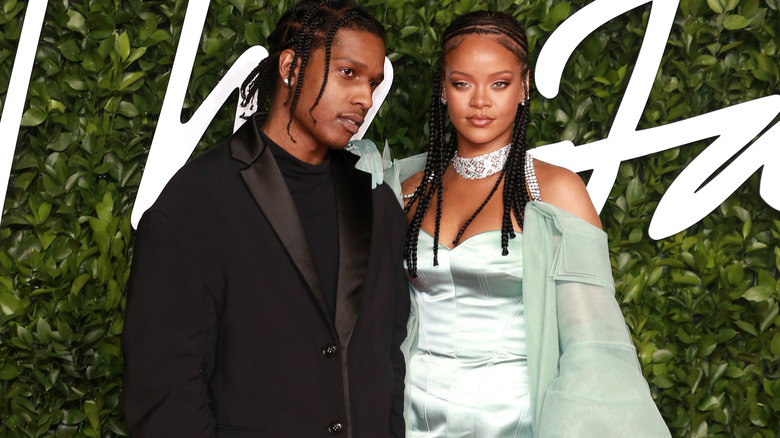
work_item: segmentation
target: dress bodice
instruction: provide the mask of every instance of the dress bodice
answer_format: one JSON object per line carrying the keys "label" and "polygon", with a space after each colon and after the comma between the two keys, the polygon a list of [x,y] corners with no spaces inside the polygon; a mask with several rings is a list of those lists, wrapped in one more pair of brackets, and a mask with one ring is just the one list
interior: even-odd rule
{"label": "dress bodice", "polygon": [[410,279],[419,311],[419,337],[416,354],[411,359],[409,380],[413,420],[411,437],[516,437],[531,436],[531,421],[522,286],[522,233],[509,241],[509,256],[501,256],[499,230],[475,234],[451,250],[440,244],[438,251],[438,266],[433,266],[432,253],[433,238],[421,230],[418,248],[418,277]]}

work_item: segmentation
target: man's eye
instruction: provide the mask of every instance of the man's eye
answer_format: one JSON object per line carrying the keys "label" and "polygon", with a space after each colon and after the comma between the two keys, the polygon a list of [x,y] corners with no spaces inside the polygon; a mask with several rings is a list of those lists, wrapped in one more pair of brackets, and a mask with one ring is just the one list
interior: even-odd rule
{"label": "man's eye", "polygon": [[378,87],[380,83],[375,81],[371,81],[369,84],[372,90],[374,90]]}
{"label": "man's eye", "polygon": [[346,76],[354,76],[354,72],[352,69],[348,68],[343,68],[339,70],[342,71],[340,72]]}

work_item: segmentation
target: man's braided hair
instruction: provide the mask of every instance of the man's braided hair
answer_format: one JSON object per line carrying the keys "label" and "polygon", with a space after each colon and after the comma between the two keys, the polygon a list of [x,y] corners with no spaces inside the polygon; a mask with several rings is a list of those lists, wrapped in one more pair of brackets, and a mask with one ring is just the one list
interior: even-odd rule
{"label": "man's braided hair", "polygon": [[409,225],[404,248],[404,254],[409,275],[416,278],[417,266],[417,248],[421,226],[434,196],[436,197],[436,210],[433,251],[433,263],[438,266],[438,249],[442,204],[442,188],[443,174],[452,160],[457,149],[457,136],[453,129],[447,142],[445,138],[446,106],[442,101],[444,77],[444,60],[447,54],[456,48],[466,35],[489,36],[515,54],[523,68],[523,78],[525,89],[525,101],[518,106],[515,118],[510,150],[507,161],[496,182],[484,201],[461,228],[452,244],[457,245],[465,230],[484,207],[503,181],[503,215],[501,231],[502,255],[508,255],[508,240],[515,237],[512,221],[512,214],[522,227],[524,209],[530,198],[526,189],[525,168],[526,134],[529,117],[529,85],[526,76],[531,67],[528,55],[528,43],[524,28],[516,19],[504,13],[480,11],[466,14],[454,20],[444,33],[442,40],[442,53],[436,69],[430,108],[430,137],[427,159],[421,183],[414,192],[405,209],[407,213],[416,202],[417,207]]}
{"label": "man's braided hair", "polygon": [[[338,30],[345,29],[364,31],[385,39],[385,29],[374,17],[351,1],[339,0],[303,0],[284,14],[267,40],[269,56],[262,60],[242,84],[241,90],[242,104],[246,106],[254,99],[258,111],[264,111],[278,86],[278,78],[279,58],[282,51],[293,48],[294,54],[287,80],[295,85],[288,88],[286,106],[289,101],[289,120],[286,128],[291,140],[296,142],[289,131],[303,85],[307,65],[314,49],[325,47],[325,64],[323,81],[317,98],[309,110],[309,115],[319,103],[328,80],[330,58],[332,44]],[[297,79],[293,82],[295,69],[300,63],[300,68]]]}

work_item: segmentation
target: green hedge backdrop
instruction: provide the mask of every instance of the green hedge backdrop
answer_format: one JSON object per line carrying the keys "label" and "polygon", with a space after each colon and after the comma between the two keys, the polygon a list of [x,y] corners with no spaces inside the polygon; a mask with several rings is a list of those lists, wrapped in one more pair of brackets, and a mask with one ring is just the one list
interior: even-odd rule
{"label": "green hedge backdrop", "polygon": [[[187,1],[95,0],[86,1],[49,1],[19,136],[0,232],[0,436],[112,437],[126,435],[120,405],[122,360],[120,350],[126,283],[132,258],[133,237],[130,214],[165,92],[186,10]],[[780,431],[780,281],[780,214],[759,198],[757,174],[696,226],[659,242],[647,238],[648,223],[661,196],[680,171],[709,144],[705,141],[624,163],[601,218],[609,235],[618,297],[656,401],[674,436],[775,437]],[[779,93],[780,0],[682,0],[640,128],[651,127],[702,114],[740,102]],[[388,141],[397,157],[424,150],[431,71],[441,32],[457,13],[487,8],[511,13],[525,22],[535,54],[559,23],[589,1],[368,0],[362,2],[388,27],[387,48],[396,72],[395,86],[366,137]],[[578,48],[567,64],[559,97],[549,100],[536,95],[532,104],[531,143],[536,146],[570,138],[576,145],[605,137],[637,57],[650,9],[649,3],[604,25]],[[210,7],[182,118],[186,121],[238,55],[251,45],[262,44],[279,16],[293,2],[283,0],[213,0]],[[0,9],[0,110],[5,100],[27,2],[4,0]],[[199,145],[200,151],[231,133],[235,97],[220,111]]]}

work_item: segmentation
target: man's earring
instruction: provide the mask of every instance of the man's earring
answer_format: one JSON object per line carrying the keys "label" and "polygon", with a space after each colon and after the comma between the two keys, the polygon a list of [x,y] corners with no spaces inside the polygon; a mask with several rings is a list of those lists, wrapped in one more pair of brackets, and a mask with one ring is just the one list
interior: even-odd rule
{"label": "man's earring", "polygon": [[286,79],[283,79],[284,84],[289,88],[291,86],[290,81],[288,78],[284,78]]}

